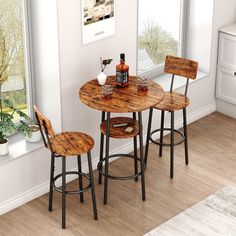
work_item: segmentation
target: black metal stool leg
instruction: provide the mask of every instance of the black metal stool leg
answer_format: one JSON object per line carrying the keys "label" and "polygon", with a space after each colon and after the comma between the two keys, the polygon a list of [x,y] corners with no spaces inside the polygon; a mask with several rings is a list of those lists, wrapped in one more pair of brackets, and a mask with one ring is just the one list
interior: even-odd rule
{"label": "black metal stool leg", "polygon": [[188,141],[187,126],[187,119],[186,112],[186,108],[184,108],[183,111],[183,119],[184,133],[185,141],[184,139],[185,153],[185,163],[187,166],[189,162],[188,157]]}
{"label": "black metal stool leg", "polygon": [[[134,156],[137,157],[138,157],[137,146],[137,137],[136,135],[133,139],[134,147]],[[134,159],[134,170],[136,176],[138,174],[138,160],[136,159]],[[136,120],[136,114],[134,111],[133,115],[133,119]],[[138,181],[138,177],[136,177],[135,180],[136,181]]]}
{"label": "black metal stool leg", "polygon": [[174,113],[172,110],[171,115],[171,127],[170,142],[171,143],[170,150],[170,178],[173,178],[174,174]]}
{"label": "black metal stool leg", "polygon": [[140,112],[138,112],[139,128],[139,135],[140,151],[141,167],[141,177],[142,193],[142,200],[144,201],[146,200],[145,185],[145,166],[143,154],[143,133],[142,129],[143,131],[142,122],[142,113]]}
{"label": "black metal stool leg", "polygon": [[108,172],[109,158],[108,160],[109,154],[109,142],[110,126],[110,112],[107,112],[107,116],[106,129],[106,143],[105,158],[106,158],[105,161],[105,168],[104,185],[104,204],[107,204],[108,187]]}
{"label": "black metal stool leg", "polygon": [[163,142],[163,134],[164,130],[163,132],[164,125],[165,111],[163,111],[165,110],[161,111],[161,125],[160,130],[161,128],[160,133],[160,140],[159,153],[159,157],[162,157],[163,145],[162,146]]}
{"label": "black metal stool leg", "polygon": [[54,153],[51,153],[51,163],[50,178],[50,184],[49,199],[49,211],[52,211],[53,199],[53,181],[54,175],[55,165],[54,167],[55,163],[55,158]]}
{"label": "black metal stool leg", "polygon": [[[78,172],[80,173],[82,172],[81,157],[80,155],[77,156],[78,168]],[[83,188],[83,178],[82,174],[79,174],[79,189],[82,190]],[[84,201],[83,191],[82,193],[81,191],[80,196],[80,202],[83,203]]]}
{"label": "black metal stool leg", "polygon": [[[105,134],[101,133],[100,142],[100,161],[101,161],[103,157],[104,143],[104,135]],[[102,175],[99,171],[99,178],[98,183],[101,184],[102,182]],[[105,119],[105,113],[106,112],[102,111],[102,116],[101,121],[102,123]]]}
{"label": "black metal stool leg", "polygon": [[66,225],[66,158],[64,157],[62,157],[62,228],[65,229]]}
{"label": "black metal stool leg", "polygon": [[98,219],[97,212],[96,200],[95,191],[94,185],[93,172],[92,168],[91,155],[90,150],[87,154],[88,162],[89,171],[90,179],[91,190],[92,200],[93,205],[94,219],[96,220]]}
{"label": "black metal stool leg", "polygon": [[153,108],[150,108],[149,113],[148,127],[147,131],[146,144],[145,151],[145,155],[144,159],[145,167],[146,169],[147,163],[148,154],[149,148],[149,138],[151,130],[152,118],[153,112]]}

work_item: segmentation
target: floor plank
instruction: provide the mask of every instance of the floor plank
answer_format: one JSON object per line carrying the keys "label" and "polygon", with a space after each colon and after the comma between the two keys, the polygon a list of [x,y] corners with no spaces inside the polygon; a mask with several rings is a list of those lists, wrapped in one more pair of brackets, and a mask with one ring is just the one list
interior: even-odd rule
{"label": "floor plank", "polygon": [[[54,199],[53,213],[48,212],[48,194],[26,204],[4,215],[0,216],[0,235],[83,235],[132,235],[142,235],[213,193],[226,185],[236,185],[236,177],[235,173],[236,165],[236,120],[216,112],[189,125],[189,150],[190,164],[186,167],[184,161],[184,152],[182,144],[175,148],[175,175],[172,181],[169,177],[169,150],[164,147],[163,158],[157,156],[158,147],[151,144],[147,170],[146,173],[146,186],[147,198],[146,202],[142,202],[141,197],[141,189],[140,182],[128,181],[119,181],[109,180],[109,186],[108,205],[104,206],[102,201],[103,195],[103,185],[96,185],[96,189],[99,219],[97,222],[93,220],[90,192],[85,192],[85,201],[82,205],[79,201],[79,196],[68,196],[67,201],[67,230],[61,230],[61,195],[55,192]],[[111,165],[110,171],[114,174],[119,173],[126,173],[133,168],[133,162],[126,158],[114,161]],[[68,184],[72,187],[77,186],[78,180]],[[97,171],[95,173],[95,183],[97,183]]]}

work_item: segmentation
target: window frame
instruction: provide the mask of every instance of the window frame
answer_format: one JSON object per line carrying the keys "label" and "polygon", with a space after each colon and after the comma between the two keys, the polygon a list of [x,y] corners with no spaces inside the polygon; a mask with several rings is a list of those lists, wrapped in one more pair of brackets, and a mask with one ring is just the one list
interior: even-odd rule
{"label": "window frame", "polygon": [[34,120],[33,105],[35,101],[35,93],[33,79],[33,63],[32,58],[33,60],[32,51],[31,37],[30,10],[30,0],[23,0],[22,13],[23,17],[22,22],[23,26],[23,30],[24,50],[24,62],[25,74],[26,94],[27,108],[29,117],[33,118]]}
{"label": "window frame", "polygon": [[[180,0],[181,2],[181,6],[180,25],[179,29],[180,33],[180,43],[179,47],[180,51],[178,52],[178,56],[185,57],[186,53],[186,41],[187,34],[186,30],[187,28],[188,8],[188,0]],[[155,66],[151,69],[141,73],[138,73],[138,53],[139,47],[138,49],[139,31],[139,0],[137,3],[137,39],[136,46],[137,44],[136,57],[136,74],[139,76],[144,76],[148,77],[152,79],[164,73],[164,63],[160,64]]]}
{"label": "window frame", "polygon": [[[33,105],[35,101],[35,94],[33,78],[33,63],[32,58],[33,58],[32,54],[31,33],[31,29],[30,18],[31,20],[30,11],[30,0],[21,0],[22,2],[21,13],[22,11],[22,23],[21,21],[22,27],[23,48],[24,58],[24,66],[25,78],[26,100],[28,116],[33,120],[35,121],[33,109]],[[14,121],[15,124],[19,124],[21,120],[17,119],[19,120]]]}

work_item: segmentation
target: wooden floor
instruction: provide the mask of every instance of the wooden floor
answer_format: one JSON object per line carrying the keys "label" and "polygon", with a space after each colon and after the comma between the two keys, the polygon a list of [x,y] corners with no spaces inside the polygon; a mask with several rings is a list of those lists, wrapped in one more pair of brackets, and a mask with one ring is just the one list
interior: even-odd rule
{"label": "wooden floor", "polygon": [[[79,196],[68,196],[67,201],[67,230],[61,230],[61,199],[60,194],[55,193],[54,204],[54,209],[52,213],[48,213],[48,194],[45,195],[27,204],[4,215],[0,216],[0,235],[98,235],[123,235],[142,235],[186,209],[226,185],[236,185],[236,120],[228,117],[219,113],[214,113],[206,117],[197,121],[189,126],[189,149],[190,163],[187,168],[184,163],[184,154],[182,145],[177,146],[175,150],[175,175],[172,181],[169,177],[169,153],[168,149],[164,149],[163,158],[157,156],[157,146],[150,145],[149,161],[146,173],[146,185],[147,199],[144,203],[141,199],[141,193],[140,182],[128,181],[118,181],[110,180],[109,185],[108,205],[104,206],[102,202],[103,196],[103,186],[95,184],[96,189],[99,219],[97,222],[93,220],[90,192],[85,192],[85,203],[81,204],[79,201]],[[133,167],[133,163],[125,158],[112,162],[110,170],[113,173],[126,173]],[[75,181],[70,184],[71,187],[77,187],[78,181]],[[95,180],[97,184],[97,172],[95,172]]]}

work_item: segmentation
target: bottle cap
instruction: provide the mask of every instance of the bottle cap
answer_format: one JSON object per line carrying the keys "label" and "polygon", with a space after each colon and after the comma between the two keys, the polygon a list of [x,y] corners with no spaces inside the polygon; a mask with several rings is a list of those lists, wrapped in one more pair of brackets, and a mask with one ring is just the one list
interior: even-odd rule
{"label": "bottle cap", "polygon": [[123,53],[120,54],[120,59],[123,60],[125,60],[125,54]]}

